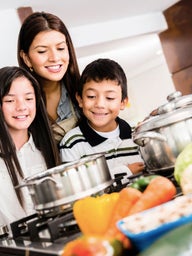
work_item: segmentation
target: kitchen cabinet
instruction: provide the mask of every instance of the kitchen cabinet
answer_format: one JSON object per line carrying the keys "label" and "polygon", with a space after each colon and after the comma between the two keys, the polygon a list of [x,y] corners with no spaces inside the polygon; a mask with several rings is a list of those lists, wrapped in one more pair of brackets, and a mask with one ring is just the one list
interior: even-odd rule
{"label": "kitchen cabinet", "polygon": [[159,36],[162,46],[165,57],[169,70],[172,75],[173,82],[175,86],[176,90],[180,90],[184,94],[192,94],[192,49],[191,51],[192,43],[192,0],[182,0],[176,4],[164,11],[164,15],[166,19],[168,25],[168,29],[160,33]]}
{"label": "kitchen cabinet", "polygon": [[17,9],[17,11],[19,18],[21,22],[22,24],[23,22],[27,16],[28,16],[33,13],[33,11],[31,7],[21,7]]}

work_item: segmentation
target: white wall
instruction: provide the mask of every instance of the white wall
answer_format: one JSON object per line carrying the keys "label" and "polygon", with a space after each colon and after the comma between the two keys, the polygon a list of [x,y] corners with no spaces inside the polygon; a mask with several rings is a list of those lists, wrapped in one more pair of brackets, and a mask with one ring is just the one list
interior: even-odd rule
{"label": "white wall", "polygon": [[0,67],[8,65],[17,65],[17,39],[20,27],[20,21],[17,14],[15,9],[6,9],[8,10],[4,10],[0,11],[0,33],[1,37],[0,42]]}
{"label": "white wall", "polygon": [[162,61],[142,72],[136,76],[128,79],[128,92],[130,104],[127,109],[122,112],[121,116],[125,118],[131,125],[135,125],[149,115],[151,111],[155,109],[161,105],[167,102],[167,96],[175,90],[170,74],[168,70],[166,63],[162,55]]}

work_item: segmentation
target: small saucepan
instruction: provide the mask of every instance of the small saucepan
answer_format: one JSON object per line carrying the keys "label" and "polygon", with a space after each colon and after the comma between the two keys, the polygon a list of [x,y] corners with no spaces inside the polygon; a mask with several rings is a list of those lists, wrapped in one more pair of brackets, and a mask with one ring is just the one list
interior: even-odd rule
{"label": "small saucepan", "polygon": [[108,187],[113,183],[107,163],[104,154],[96,154],[81,159],[81,160],[70,163],[64,164],[58,166],[32,176],[25,178],[21,184],[16,188],[21,188],[27,186],[37,211],[42,211],[54,208],[54,207],[63,206],[70,204],[77,200],[86,196],[94,195]]}
{"label": "small saucepan", "polygon": [[187,144],[189,144],[192,140],[192,95],[188,95],[182,96],[180,92],[177,91],[167,97],[168,102],[161,106],[156,110],[156,115],[148,117],[142,122],[136,126],[133,135],[133,139],[135,143],[139,145],[140,152],[148,170],[151,172],[158,172],[163,173],[171,168],[173,172],[175,163],[177,157]]}

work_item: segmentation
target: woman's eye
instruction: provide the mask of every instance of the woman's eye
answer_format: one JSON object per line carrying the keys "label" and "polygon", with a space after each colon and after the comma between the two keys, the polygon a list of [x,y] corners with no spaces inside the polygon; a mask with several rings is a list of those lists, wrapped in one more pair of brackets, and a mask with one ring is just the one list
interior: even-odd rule
{"label": "woman's eye", "polygon": [[64,51],[65,49],[65,47],[61,47],[57,49],[60,51]]}
{"label": "woman's eye", "polygon": [[45,50],[41,50],[43,51],[38,51],[39,54],[42,54],[46,52]]}

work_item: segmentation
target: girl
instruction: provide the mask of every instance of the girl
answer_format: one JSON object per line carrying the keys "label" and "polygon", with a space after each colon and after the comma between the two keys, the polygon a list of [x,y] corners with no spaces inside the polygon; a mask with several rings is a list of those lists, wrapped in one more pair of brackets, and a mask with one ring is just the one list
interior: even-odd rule
{"label": "girl", "polygon": [[32,75],[23,68],[15,67],[4,67],[0,69],[0,79],[1,83],[0,88],[0,170],[0,224],[8,224],[27,215],[34,213],[32,201],[27,188],[21,189],[15,189],[22,179],[26,177],[53,167],[60,163],[57,149],[42,98],[41,97],[39,84]]}

